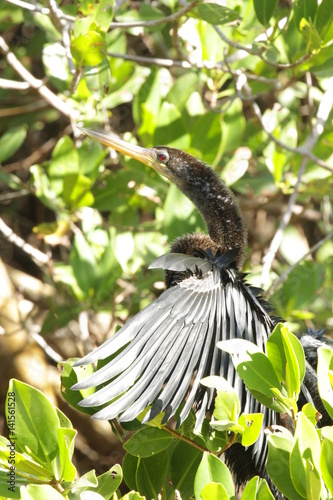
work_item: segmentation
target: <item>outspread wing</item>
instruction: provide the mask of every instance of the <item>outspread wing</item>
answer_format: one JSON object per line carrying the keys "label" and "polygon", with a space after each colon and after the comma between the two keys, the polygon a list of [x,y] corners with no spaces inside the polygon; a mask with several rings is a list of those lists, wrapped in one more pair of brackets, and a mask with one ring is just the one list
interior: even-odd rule
{"label": "outspread wing", "polygon": [[[235,270],[226,266],[231,261],[229,257],[212,260],[180,254],[169,254],[158,259],[152,266],[184,273],[184,279],[164,292],[160,297],[134,317],[110,339],[76,364],[80,365],[91,363],[117,353],[110,362],[73,388],[80,389],[105,385],[96,392],[82,401],[82,406],[106,406],[95,414],[94,418],[111,419],[118,417],[119,421],[131,421],[148,406],[152,405],[145,417],[147,422],[163,411],[165,421],[169,420],[185,400],[178,422],[184,421],[193,406],[197,413],[197,425],[201,425],[206,412],[213,408],[214,392],[202,386],[200,380],[209,375],[224,376],[235,389],[240,399],[242,411],[249,412],[263,411],[266,415],[265,425],[271,424],[270,415],[246,390],[227,355],[215,347],[218,341],[233,338],[243,338],[254,342],[264,350],[268,336],[274,325],[261,300],[256,297],[257,292],[245,284],[243,277]],[[257,449],[261,450],[262,442],[258,442]]]}

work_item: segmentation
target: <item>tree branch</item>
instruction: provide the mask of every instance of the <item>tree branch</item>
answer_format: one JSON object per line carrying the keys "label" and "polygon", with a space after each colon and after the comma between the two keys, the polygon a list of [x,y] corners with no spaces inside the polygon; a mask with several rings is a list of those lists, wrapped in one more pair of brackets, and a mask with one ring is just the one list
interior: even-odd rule
{"label": "tree branch", "polygon": [[305,172],[308,161],[308,156],[317,143],[324,130],[324,126],[327,120],[333,105],[333,78],[331,77],[326,90],[320,103],[318,109],[315,122],[311,131],[304,143],[298,149],[300,154],[303,156],[298,174],[297,181],[294,190],[289,199],[287,208],[281,220],[279,227],[272,240],[268,251],[263,260],[263,267],[261,279],[261,283],[266,283],[268,278],[271,267],[277,251],[280,246],[283,237],[283,233],[290,221],[294,205],[296,201],[304,172]]}
{"label": "tree branch", "polygon": [[332,231],[310,248],[308,252],[307,252],[295,263],[289,267],[285,272],[272,283],[265,293],[265,298],[268,299],[275,291],[287,278],[290,273],[311,254],[316,251],[327,241],[333,238],[333,231]]}
{"label": "tree branch", "polygon": [[70,105],[61,99],[56,95],[45,85],[43,81],[35,78],[22,64],[10,50],[4,39],[0,35],[0,51],[4,54],[9,65],[20,75],[23,80],[29,84],[29,86],[36,90],[50,105],[66,116],[71,120],[77,120],[81,114],[78,111],[73,109]]}

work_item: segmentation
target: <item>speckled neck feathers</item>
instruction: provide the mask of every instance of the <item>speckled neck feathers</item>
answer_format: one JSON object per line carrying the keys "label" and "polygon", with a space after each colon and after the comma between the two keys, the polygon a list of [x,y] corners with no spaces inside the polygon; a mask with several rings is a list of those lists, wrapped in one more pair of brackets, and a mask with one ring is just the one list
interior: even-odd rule
{"label": "speckled neck feathers", "polygon": [[172,246],[172,251],[192,254],[195,249],[201,248],[205,250],[209,247],[214,253],[218,250],[225,252],[234,249],[238,250],[236,265],[238,269],[242,266],[244,259],[244,253],[247,242],[247,233],[237,200],[231,192],[221,181],[217,174],[212,168],[188,154],[172,148],[164,148],[168,151],[170,159],[167,164],[170,174],[170,178],[185,195],[193,202],[200,212],[206,224],[209,236],[201,234],[187,235],[177,239]]}

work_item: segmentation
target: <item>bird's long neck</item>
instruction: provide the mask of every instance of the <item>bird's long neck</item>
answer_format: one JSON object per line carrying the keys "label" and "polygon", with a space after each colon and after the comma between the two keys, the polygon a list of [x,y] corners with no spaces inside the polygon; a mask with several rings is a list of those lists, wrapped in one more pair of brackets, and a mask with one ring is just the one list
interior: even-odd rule
{"label": "bird's long neck", "polygon": [[231,192],[222,182],[214,170],[210,167],[199,162],[194,169],[188,170],[187,180],[179,187],[183,192],[196,206],[202,215],[207,227],[209,237],[217,248],[223,251],[238,250],[236,261],[238,269],[242,266],[244,258],[244,254],[247,242],[247,233],[237,200]]}

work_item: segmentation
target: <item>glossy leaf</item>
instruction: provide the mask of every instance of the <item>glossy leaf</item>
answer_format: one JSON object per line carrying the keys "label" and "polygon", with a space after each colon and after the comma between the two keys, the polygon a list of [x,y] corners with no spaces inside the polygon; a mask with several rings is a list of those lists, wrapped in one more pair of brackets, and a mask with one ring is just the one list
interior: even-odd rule
{"label": "glossy leaf", "polygon": [[278,324],[269,338],[267,344],[267,355],[273,365],[275,370],[279,377],[281,383],[285,384],[288,396],[296,399],[300,391],[300,385],[304,377],[305,371],[305,362],[304,353],[301,345],[297,338],[286,327],[281,324]]}
{"label": "glossy leaf", "polygon": [[165,482],[168,468],[168,454],[163,450],[162,452],[150,457],[142,458],[139,459],[136,475],[136,481],[139,492],[147,498],[157,498]]}
{"label": "glossy leaf", "polygon": [[94,491],[102,496],[104,500],[111,500],[113,497],[113,495],[121,484],[123,477],[122,469],[120,465],[114,465],[110,470],[101,475],[97,477],[98,483],[97,487]]}
{"label": "glossy leaf", "polygon": [[0,139],[0,164],[12,157],[16,151],[20,148],[26,137],[27,132],[26,125],[11,128],[4,133]]}
{"label": "glossy leaf", "polygon": [[[7,422],[15,410],[16,429],[15,430],[16,444],[18,451],[26,451],[28,448],[31,456],[39,462],[46,465],[48,469],[52,471],[57,480],[62,480],[67,461],[69,457],[64,450],[64,446],[72,446],[67,442],[65,444],[60,436],[64,431],[59,430],[60,424],[56,410],[46,397],[40,391],[14,379],[10,381],[7,399]],[[10,405],[11,394],[14,394],[15,404],[14,411]],[[74,437],[75,431],[71,432],[70,442]],[[72,477],[73,469],[67,473]],[[61,439],[61,444],[59,448],[59,439]]]}
{"label": "glossy leaf", "polygon": [[316,53],[316,51],[319,51],[321,47],[321,39],[314,25],[311,20],[311,18],[308,22],[307,20],[303,18],[300,23],[300,29],[305,41],[306,41],[307,45],[307,51],[312,53]]}
{"label": "glossy leaf", "polygon": [[239,13],[236,11],[222,5],[214,3],[207,2],[198,5],[194,10],[197,14],[200,19],[214,25],[222,25],[230,23],[240,18]]}
{"label": "glossy leaf", "polygon": [[31,484],[21,490],[21,500],[63,500],[63,495],[50,485],[37,485]]}
{"label": "glossy leaf", "polygon": [[123,460],[122,467],[123,471],[124,479],[128,487],[133,490],[137,490],[136,475],[140,459],[129,453],[126,453]]}
{"label": "glossy leaf", "polygon": [[298,412],[298,416],[294,442],[290,457],[290,465],[291,477],[294,485],[299,494],[306,498],[312,498],[316,499],[320,497],[321,486],[320,481],[320,444],[317,432],[311,423],[302,412]]}
{"label": "glossy leaf", "polygon": [[320,35],[321,39],[325,44],[331,41],[333,37],[333,14],[332,5],[330,0],[323,0],[318,7],[315,21],[315,25],[317,30]]}
{"label": "glossy leaf", "polygon": [[238,424],[243,426],[244,430],[241,433],[241,442],[243,446],[250,446],[255,443],[259,436],[262,427],[263,417],[263,413],[243,414],[239,417]]}
{"label": "glossy leaf", "polygon": [[240,376],[244,381],[251,393],[262,403],[276,411],[286,411],[289,405],[280,392],[280,383],[276,373],[270,361],[264,353],[254,344],[248,341],[237,339],[218,342],[217,347],[227,352],[231,355],[234,364]]}
{"label": "glossy leaf", "polygon": [[106,44],[105,37],[100,33],[96,31],[89,31],[88,33],[80,35],[72,40],[71,47],[71,52],[79,67],[86,66],[95,66],[99,64],[103,61],[106,56]]}
{"label": "glossy leaf", "polygon": [[255,476],[247,483],[244,490],[242,494],[242,500],[275,500],[271,492],[265,479],[260,478],[257,476]]}
{"label": "glossy leaf", "polygon": [[321,432],[322,438],[322,446],[320,460],[320,466],[322,475],[326,485],[332,496],[333,494],[333,427],[324,427]]}
{"label": "glossy leaf", "polygon": [[317,0],[296,0],[293,4],[293,12],[296,25],[297,29],[301,30],[300,25],[302,19],[310,20],[314,21],[317,9],[317,4],[318,4]]}
{"label": "glossy leaf", "polygon": [[333,418],[333,349],[322,347],[318,348],[318,384],[320,396],[329,415]]}
{"label": "glossy leaf", "polygon": [[213,482],[206,484],[202,490],[201,489],[200,498],[203,500],[229,500],[229,496],[227,492],[225,487],[222,484],[214,482]]}
{"label": "glossy leaf", "polygon": [[176,444],[172,453],[170,465],[171,467],[171,476],[173,487],[178,490],[183,498],[190,498],[193,494],[193,487],[197,469],[200,463],[202,456],[202,452],[186,443],[183,441],[179,440]]}
{"label": "glossy leaf", "polygon": [[206,452],[203,456],[195,476],[194,487],[194,491],[196,500],[200,500],[203,488],[211,482],[223,484],[229,498],[234,498],[235,492],[231,474],[226,466],[218,457]]}
{"label": "glossy leaf", "polygon": [[293,445],[293,439],[291,433],[289,437],[270,434],[267,435],[268,442],[268,450],[267,469],[269,476],[275,485],[287,498],[291,498],[294,500],[303,500],[304,496],[300,495],[295,488],[291,476],[289,464]]}
{"label": "glossy leaf", "polygon": [[273,15],[278,3],[277,0],[254,0],[254,7],[256,15],[261,24],[265,26],[269,23],[270,20]]}
{"label": "glossy leaf", "polygon": [[172,436],[165,431],[157,428],[153,428],[147,427],[135,433],[124,445],[125,450],[135,456],[142,458],[149,457],[153,456],[167,448],[173,440]]}

